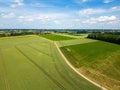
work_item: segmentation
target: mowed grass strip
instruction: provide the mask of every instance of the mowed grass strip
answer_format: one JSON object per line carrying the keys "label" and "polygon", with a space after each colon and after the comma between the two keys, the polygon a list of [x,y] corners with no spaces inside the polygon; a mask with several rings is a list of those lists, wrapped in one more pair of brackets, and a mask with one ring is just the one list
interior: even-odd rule
{"label": "mowed grass strip", "polygon": [[41,34],[40,36],[51,40],[56,41],[67,40],[74,39],[76,38],[65,36],[53,34]]}
{"label": "mowed grass strip", "polygon": [[63,52],[68,59],[79,71],[83,73],[87,76],[104,86],[110,89],[116,90],[120,90],[120,53],[120,45],[110,43],[106,42],[98,41],[97,42],[93,42],[84,44],[81,44],[69,46],[61,47],[62,52]]}
{"label": "mowed grass strip", "polygon": [[56,35],[66,36],[74,38],[81,38],[82,39],[87,37],[89,35],[87,34],[58,34]]}
{"label": "mowed grass strip", "polygon": [[59,46],[60,47],[73,45],[80,44],[88,43],[92,42],[96,42],[98,40],[88,39],[84,39],[86,38],[82,39],[76,39],[63,41],[57,41],[57,43]]}

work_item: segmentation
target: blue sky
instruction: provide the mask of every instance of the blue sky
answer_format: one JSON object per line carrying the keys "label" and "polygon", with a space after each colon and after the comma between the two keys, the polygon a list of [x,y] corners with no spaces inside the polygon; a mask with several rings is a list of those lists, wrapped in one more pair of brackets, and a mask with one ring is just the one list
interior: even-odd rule
{"label": "blue sky", "polygon": [[0,28],[3,29],[9,28],[12,29],[46,29],[90,29],[120,29],[120,0],[0,0]]}

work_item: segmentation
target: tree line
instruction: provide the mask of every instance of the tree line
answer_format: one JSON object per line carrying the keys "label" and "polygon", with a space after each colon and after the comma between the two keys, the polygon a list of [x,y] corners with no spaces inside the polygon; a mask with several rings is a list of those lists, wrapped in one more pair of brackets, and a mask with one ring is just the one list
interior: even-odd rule
{"label": "tree line", "polygon": [[113,34],[103,33],[94,33],[90,34],[86,37],[89,38],[98,40],[107,41],[108,42],[120,44],[120,35],[116,34],[111,33]]}
{"label": "tree line", "polygon": [[30,31],[5,31],[1,33],[0,32],[0,37],[4,37],[13,36],[18,36],[27,35],[38,34],[36,32]]}

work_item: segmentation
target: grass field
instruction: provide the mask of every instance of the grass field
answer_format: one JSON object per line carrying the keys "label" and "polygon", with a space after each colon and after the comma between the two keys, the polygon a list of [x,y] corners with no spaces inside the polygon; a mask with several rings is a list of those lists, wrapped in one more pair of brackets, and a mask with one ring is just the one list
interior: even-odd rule
{"label": "grass field", "polygon": [[53,42],[46,39],[42,38],[38,36],[18,36],[20,37],[1,38],[0,39],[0,90],[99,90],[101,89],[97,87],[84,79],[74,72],[65,62],[59,53]]}
{"label": "grass field", "polygon": [[82,39],[87,37],[89,35],[87,34],[56,34],[58,35],[70,37],[75,38],[82,38]]}
{"label": "grass field", "polygon": [[98,41],[96,42],[94,42],[82,44],[68,46],[62,47],[61,48],[62,51],[72,64],[81,72],[88,77],[109,89],[114,90],[120,90],[120,53],[120,45],[110,43],[106,42]]}
{"label": "grass field", "polygon": [[72,45],[81,44],[93,42],[96,42],[97,40],[88,39],[84,38],[83,39],[79,38],[81,39],[76,39],[63,41],[57,41],[57,42],[59,46],[60,47]]}
{"label": "grass field", "polygon": [[41,36],[48,39],[55,41],[67,40],[74,39],[76,38],[72,37],[71,37],[63,35],[51,34],[42,34],[39,36]]}

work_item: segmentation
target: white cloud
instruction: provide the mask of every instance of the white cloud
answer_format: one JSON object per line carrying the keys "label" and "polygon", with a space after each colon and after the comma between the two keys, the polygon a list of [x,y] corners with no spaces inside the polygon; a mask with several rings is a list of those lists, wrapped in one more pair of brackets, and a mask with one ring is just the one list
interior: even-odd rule
{"label": "white cloud", "polygon": [[56,20],[53,22],[58,25],[62,24],[61,23],[60,21]]}
{"label": "white cloud", "polygon": [[120,11],[120,6],[113,6],[115,7],[111,7],[110,10],[115,11]]}
{"label": "white cloud", "polygon": [[4,9],[0,9],[0,12],[5,12],[5,10]]}
{"label": "white cloud", "polygon": [[105,0],[102,2],[107,3],[109,3],[115,1],[113,0]]}
{"label": "white cloud", "polygon": [[4,18],[13,18],[17,16],[13,13],[8,13],[10,14],[2,14],[0,15]]}
{"label": "white cloud", "polygon": [[116,16],[101,16],[97,18],[91,18],[87,20],[83,21],[83,23],[89,23],[90,24],[102,22],[108,22],[109,24],[109,22],[117,20]]}
{"label": "white cloud", "polygon": [[117,19],[116,16],[101,16],[97,19],[99,22],[108,21],[112,21]]}
{"label": "white cloud", "polygon": [[105,10],[103,9],[97,9],[87,8],[89,9],[84,9],[79,11],[79,14],[82,15],[88,15],[97,14],[105,12]]}
{"label": "white cloud", "polygon": [[[64,14],[60,14],[62,13],[56,14],[57,13],[46,14],[40,13],[42,14],[29,15],[22,15],[18,17],[18,20],[24,22],[25,21],[29,22],[33,21],[37,21],[46,22],[51,21],[62,18],[65,18],[67,16]],[[55,23],[58,23],[56,20]]]}
{"label": "white cloud", "polygon": [[42,6],[42,8],[49,7],[55,8],[55,5],[48,4],[42,3],[32,3],[29,5],[33,7],[37,7],[41,8]]}
{"label": "white cloud", "polygon": [[20,16],[19,15],[18,20],[22,22],[23,21],[24,22],[25,21],[29,22],[34,21],[34,17],[30,16]]}
{"label": "white cloud", "polygon": [[9,6],[13,8],[14,8],[18,6],[23,6],[24,5],[23,0],[13,0],[12,2],[14,3]]}

